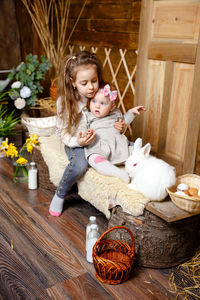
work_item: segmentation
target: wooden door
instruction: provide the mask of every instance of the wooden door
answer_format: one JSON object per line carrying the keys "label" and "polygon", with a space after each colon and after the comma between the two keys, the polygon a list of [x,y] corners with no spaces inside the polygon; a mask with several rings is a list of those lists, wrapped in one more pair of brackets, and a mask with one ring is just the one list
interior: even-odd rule
{"label": "wooden door", "polygon": [[139,136],[143,138],[143,143],[150,142],[152,146],[152,152],[175,166],[178,174],[193,172],[194,168],[200,120],[200,42],[199,38],[200,20],[200,0],[169,0],[165,1],[161,0],[142,0],[139,40],[138,60],[137,64],[135,105],[143,104],[147,108],[147,112],[141,116],[137,118],[133,125],[133,131],[134,139]]}

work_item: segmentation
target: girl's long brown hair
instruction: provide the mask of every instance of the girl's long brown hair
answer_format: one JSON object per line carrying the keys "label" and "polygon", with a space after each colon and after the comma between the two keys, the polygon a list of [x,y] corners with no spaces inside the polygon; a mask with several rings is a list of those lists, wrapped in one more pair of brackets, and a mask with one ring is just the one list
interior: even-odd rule
{"label": "girl's long brown hair", "polygon": [[96,66],[99,83],[100,86],[103,83],[102,70],[101,62],[100,62],[95,53],[91,53],[88,51],[81,51],[73,55],[65,57],[62,64],[61,69],[58,94],[61,98],[61,111],[57,112],[59,117],[67,124],[66,132],[71,133],[73,128],[75,131],[80,119],[80,115],[78,112],[78,101],[80,100],[80,96],[77,90],[73,88],[72,82],[74,82],[76,78],[76,74],[78,66],[88,65],[92,65]]}

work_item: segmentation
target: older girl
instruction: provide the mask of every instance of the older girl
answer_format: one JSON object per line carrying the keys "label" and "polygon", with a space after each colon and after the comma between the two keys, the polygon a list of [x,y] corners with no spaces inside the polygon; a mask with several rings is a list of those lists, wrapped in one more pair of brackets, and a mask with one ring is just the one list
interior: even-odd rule
{"label": "older girl", "polygon": [[[50,205],[49,212],[52,216],[60,216],[63,209],[64,200],[74,183],[84,174],[88,167],[88,163],[85,156],[83,147],[90,144],[95,139],[96,135],[93,130],[88,130],[83,134],[79,132],[80,143],[77,142],[77,138],[75,135],[80,121],[83,115],[82,113],[87,104],[88,99],[92,99],[98,90],[100,85],[102,85],[103,81],[101,68],[101,64],[96,55],[87,51],[80,51],[80,52],[65,59],[62,67],[59,85],[59,96],[57,102],[57,134],[65,145],[65,149],[69,162]],[[120,132],[125,126],[124,122],[116,122],[115,126]]]}

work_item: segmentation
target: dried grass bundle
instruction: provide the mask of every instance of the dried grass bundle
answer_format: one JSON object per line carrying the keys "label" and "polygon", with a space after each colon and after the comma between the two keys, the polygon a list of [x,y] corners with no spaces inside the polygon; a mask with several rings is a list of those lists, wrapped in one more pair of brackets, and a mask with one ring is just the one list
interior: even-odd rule
{"label": "dried grass bundle", "polygon": [[34,108],[41,109],[42,111],[42,109],[47,111],[54,115],[56,115],[56,102],[51,100],[51,98],[49,97],[45,97],[47,98],[42,98],[37,100],[37,104],[38,106]]}
{"label": "dried grass bundle", "polygon": [[176,271],[172,272],[170,277],[169,280],[170,292],[175,293],[176,295],[176,299],[200,299],[200,249],[199,249],[194,257],[189,261],[184,263],[179,266],[178,267]]}
{"label": "dried grass bundle", "polygon": [[67,32],[71,0],[21,0],[25,6],[30,16],[36,30],[41,41],[47,56],[51,63],[55,71],[57,77],[60,67],[61,58],[65,55],[68,44],[79,20],[87,2],[87,0],[83,0],[84,2],[82,6],[70,33]]}

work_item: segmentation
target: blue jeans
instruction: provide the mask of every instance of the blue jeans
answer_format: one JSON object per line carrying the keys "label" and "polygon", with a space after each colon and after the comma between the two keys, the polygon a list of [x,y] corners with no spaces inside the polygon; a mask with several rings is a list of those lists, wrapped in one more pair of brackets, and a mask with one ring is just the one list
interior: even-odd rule
{"label": "blue jeans", "polygon": [[79,147],[75,148],[70,148],[66,146],[65,147],[65,151],[68,157],[69,163],[66,168],[63,175],[58,187],[57,188],[56,193],[59,197],[64,199],[67,195],[67,194],[80,177],[85,173],[88,167],[88,163],[85,157],[85,155],[84,148]]}

